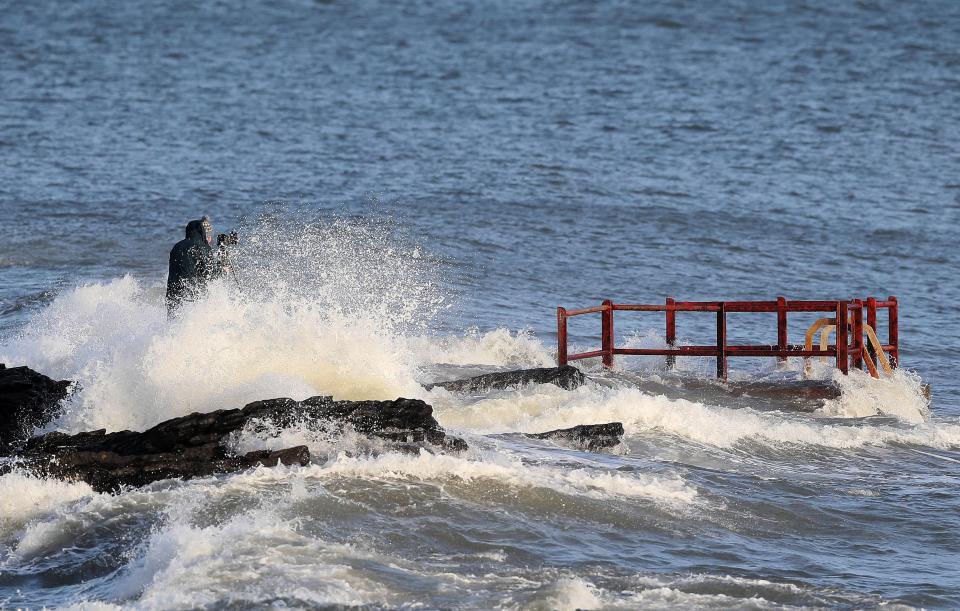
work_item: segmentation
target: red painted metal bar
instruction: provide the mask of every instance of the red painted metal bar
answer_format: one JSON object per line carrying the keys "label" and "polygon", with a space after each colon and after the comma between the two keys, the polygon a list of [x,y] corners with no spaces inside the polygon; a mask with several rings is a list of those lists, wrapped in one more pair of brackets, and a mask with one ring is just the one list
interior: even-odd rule
{"label": "red painted metal bar", "polygon": [[678,301],[674,303],[674,308],[679,311],[717,312],[720,308],[721,302],[682,302]]}
{"label": "red painted metal bar", "polygon": [[[668,297],[665,301],[666,308],[665,317],[666,330],[665,328],[667,346],[671,348],[676,345],[676,311],[670,307],[675,303],[674,298]],[[668,355],[666,358],[666,367],[672,370],[675,366],[676,360],[674,355]]]}
{"label": "red painted metal bar", "polygon": [[[815,357],[819,356],[830,357],[836,357],[836,348],[832,346],[822,350],[818,349],[805,350],[805,346],[788,346],[786,350],[779,350],[776,346],[768,345],[742,345],[727,345],[726,352],[728,357],[743,357],[747,356],[760,357],[775,357],[779,356],[802,357]],[[616,348],[614,354],[619,355],[646,356],[717,356],[720,350],[715,346],[679,346],[673,349],[647,348]],[[603,354],[602,349],[589,354],[593,356]],[[570,360],[579,355],[571,355]]]}
{"label": "red painted metal bar", "polygon": [[[721,303],[725,306],[726,312],[770,312],[775,313],[779,311],[779,306],[776,301],[762,302],[674,302],[670,304],[661,305],[657,304],[613,304],[613,310],[621,311],[691,311],[714,312],[718,311]],[[786,301],[786,309],[790,312],[835,312],[836,301]],[[598,307],[572,311],[568,314],[574,315],[599,311],[603,306]]]}
{"label": "red painted metal bar", "polygon": [[852,367],[855,369],[863,369],[863,362],[862,351],[864,343],[863,318],[863,304],[861,300],[855,298],[851,303],[853,317],[852,332],[853,336],[851,346]]}
{"label": "red painted metal bar", "polygon": [[[767,301],[763,302],[723,302],[727,312],[770,312],[775,313],[780,311],[780,304],[776,301]],[[785,301],[787,311],[794,312],[833,312],[837,301]]]}
{"label": "red painted metal bar", "polygon": [[[777,297],[778,343],[778,349],[784,349],[788,342],[787,323],[787,318],[786,299],[782,296]],[[781,356],[777,358],[781,364],[786,363],[788,359],[785,357]]]}
{"label": "red painted metal bar", "polygon": [[567,313],[564,307],[557,307],[557,314],[558,358],[558,366],[564,366],[568,364],[567,345],[568,345],[567,336]]}
{"label": "red painted metal bar", "polygon": [[717,313],[717,345],[718,349],[717,362],[717,378],[726,381],[727,379],[727,339],[726,316],[726,310],[722,302]]}
{"label": "red painted metal bar", "polygon": [[771,349],[753,349],[747,346],[727,346],[727,357],[779,357],[783,356],[796,357],[815,357],[819,356],[828,357],[836,356],[836,347],[831,347],[822,350],[818,349],[805,350],[804,347],[800,347],[796,350],[782,351]]}
{"label": "red painted metal bar", "polygon": [[837,322],[836,329],[836,363],[839,370],[846,375],[849,371],[848,332],[848,302],[839,300],[836,304],[836,318]]}
{"label": "red painted metal bar", "polygon": [[889,307],[888,338],[889,344],[893,347],[890,351],[891,361],[891,366],[895,368],[899,365],[899,344],[898,321],[898,302],[895,296],[888,297]]}
{"label": "red painted metal bar", "polygon": [[[727,358],[732,357],[775,357],[782,361],[791,356],[802,357],[835,356],[837,367],[847,374],[852,360],[855,367],[862,367],[864,342],[863,317],[866,308],[867,323],[876,328],[876,309],[889,309],[889,343],[880,348],[889,353],[895,367],[899,356],[898,325],[898,303],[896,297],[890,296],[885,302],[874,299],[843,301],[788,301],[781,296],[775,301],[737,302],[678,302],[668,297],[663,305],[641,304],[615,304],[606,299],[600,306],[575,310],[557,309],[558,339],[558,363],[564,365],[573,360],[601,357],[605,366],[613,367],[615,355],[648,355],[665,356],[669,367],[675,365],[675,356],[696,356],[717,357],[717,376],[725,380],[728,373]],[[615,343],[613,313],[618,310],[627,311],[664,311],[668,349],[616,348]],[[825,349],[806,350],[805,346],[787,344],[787,312],[833,312],[838,322],[836,344]],[[727,312],[773,312],[777,314],[777,345],[727,345],[726,316]],[[678,311],[717,312],[717,346],[676,346],[676,315]],[[568,341],[567,322],[568,317],[601,312],[602,336],[602,348],[598,350],[568,355],[567,346]]]}
{"label": "red painted metal bar", "polygon": [[595,350],[592,351],[570,355],[567,358],[568,361],[573,360],[577,360],[602,356],[606,353],[602,350]]}
{"label": "red painted metal bar", "polygon": [[650,311],[654,312],[661,311],[669,311],[672,309],[682,309],[671,306],[651,304],[614,304],[612,308],[616,311]]}
{"label": "red painted metal bar", "polygon": [[613,315],[613,302],[608,299],[603,302],[604,309],[601,314],[602,318],[602,332],[601,343],[603,354],[604,352],[602,361],[604,366],[610,368],[614,366],[614,338]]}
{"label": "red painted metal bar", "polygon": [[615,350],[615,354],[622,355],[646,356],[715,356],[719,353],[716,346],[678,346],[672,349],[652,348],[619,348]]}
{"label": "red painted metal bar", "polygon": [[566,316],[569,317],[585,314],[600,312],[606,308],[603,304],[599,306],[595,306],[593,307],[566,311]]}

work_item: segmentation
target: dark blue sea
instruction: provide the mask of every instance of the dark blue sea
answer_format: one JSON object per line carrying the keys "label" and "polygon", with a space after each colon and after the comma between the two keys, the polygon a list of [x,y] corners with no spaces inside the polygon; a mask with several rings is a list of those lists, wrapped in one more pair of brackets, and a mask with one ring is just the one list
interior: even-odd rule
{"label": "dark blue sea", "polygon": [[[273,397],[422,398],[442,425],[472,446],[464,455],[372,451],[355,437],[327,438],[307,429],[245,431],[232,441],[237,450],[309,445],[314,463],[152,485],[112,495],[16,470],[0,477],[0,608],[729,609],[960,608],[960,248],[960,3],[951,0],[485,1],[0,1],[0,361],[79,383],[48,430],[141,430],[169,418]],[[475,394],[424,389],[420,384],[557,362],[555,307],[693,300],[775,299],[898,297],[901,368],[878,380],[815,361],[810,376],[839,385],[840,397],[820,402],[786,399],[772,389],[804,378],[802,359],[730,359],[730,386],[716,382],[714,360],[689,356],[669,370],[661,357],[620,357],[609,372],[594,360],[576,362],[591,380],[575,391],[542,384]],[[218,232],[239,231],[231,274],[170,320],[163,303],[168,254],[188,221],[208,214]],[[626,431],[622,445],[599,453],[517,435],[616,420]],[[664,347],[664,318],[660,313],[617,312],[618,347]],[[730,314],[730,343],[775,343],[773,314]],[[680,344],[714,343],[714,317],[680,312],[676,328]],[[571,320],[571,351],[599,348],[597,315]],[[816,314],[790,316],[789,340],[799,344]]]}

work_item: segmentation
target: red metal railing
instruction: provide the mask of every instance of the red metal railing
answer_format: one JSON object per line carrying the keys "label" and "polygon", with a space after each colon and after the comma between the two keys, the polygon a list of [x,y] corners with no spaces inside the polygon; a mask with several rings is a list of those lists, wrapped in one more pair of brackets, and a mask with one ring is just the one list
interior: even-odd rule
{"label": "red metal railing", "polygon": [[[791,301],[779,296],[775,301],[736,301],[680,302],[668,297],[664,304],[616,304],[607,299],[599,306],[573,310],[557,307],[558,341],[558,364],[562,366],[573,360],[601,357],[604,366],[613,367],[615,355],[665,356],[668,366],[673,367],[676,356],[711,356],[717,358],[717,377],[725,380],[727,376],[727,360],[731,357],[777,357],[782,363],[789,357],[834,357],[838,368],[844,373],[848,372],[851,360],[855,368],[862,368],[864,347],[872,355],[874,350],[864,343],[864,310],[867,324],[876,329],[878,309],[888,309],[888,341],[881,349],[890,355],[894,368],[899,361],[898,322],[898,301],[892,296],[883,301],[871,297],[865,300]],[[667,348],[616,348],[614,338],[614,311],[664,312]],[[834,314],[836,321],[848,321],[836,326],[836,342],[824,348],[812,348],[788,343],[788,316],[789,312],[826,312]],[[777,343],[766,345],[728,345],[727,340],[727,313],[764,312],[777,314]],[[717,345],[676,346],[676,312],[715,312],[717,316]],[[601,349],[569,355],[567,349],[567,319],[591,313],[601,313]]]}

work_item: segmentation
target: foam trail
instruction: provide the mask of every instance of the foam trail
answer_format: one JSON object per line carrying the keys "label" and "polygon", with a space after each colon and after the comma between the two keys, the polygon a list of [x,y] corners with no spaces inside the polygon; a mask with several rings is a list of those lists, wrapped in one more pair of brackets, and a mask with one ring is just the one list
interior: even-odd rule
{"label": "foam trail", "polygon": [[657,431],[720,447],[732,447],[744,441],[751,440],[773,445],[785,443],[842,448],[853,448],[901,443],[942,448],[960,446],[960,425],[948,422],[923,422],[903,425],[862,423],[846,424],[802,414],[787,414],[780,412],[761,412],[746,408],[730,408],[648,394],[634,388],[608,388],[583,387],[572,392],[542,385],[511,392],[497,393],[469,405],[460,405],[455,396],[441,389],[431,391],[429,398],[436,408],[438,420],[445,426],[486,434],[515,431],[536,432],[573,426],[587,422],[623,421],[628,436]]}
{"label": "foam trail", "polygon": [[656,476],[644,474],[621,474],[604,469],[568,468],[529,464],[503,453],[484,452],[479,460],[447,455],[436,455],[423,451],[415,456],[390,453],[374,457],[339,455],[322,466],[311,467],[304,473],[314,477],[346,476],[363,478],[414,479],[425,481],[459,480],[465,482],[493,480],[519,487],[546,488],[565,494],[594,498],[641,498],[671,504],[687,504],[695,502],[697,491],[677,476]]}

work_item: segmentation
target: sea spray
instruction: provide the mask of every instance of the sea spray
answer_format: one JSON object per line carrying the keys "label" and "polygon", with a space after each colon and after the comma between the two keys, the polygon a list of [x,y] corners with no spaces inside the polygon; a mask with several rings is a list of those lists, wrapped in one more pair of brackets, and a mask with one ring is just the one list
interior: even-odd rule
{"label": "sea spray", "polygon": [[240,246],[230,256],[231,272],[211,284],[204,299],[184,305],[174,318],[168,320],[158,287],[129,277],[68,289],[30,321],[18,336],[0,348],[0,360],[28,364],[56,377],[81,381],[79,391],[71,398],[55,427],[69,432],[93,429],[142,429],[169,418],[193,412],[238,407],[249,401],[278,396],[305,397],[324,393],[340,399],[384,399],[416,395],[420,388],[414,380],[416,364],[403,339],[415,331],[423,331],[446,302],[430,263],[417,246],[405,246],[384,222],[336,218],[312,223],[263,219],[242,234]]}
{"label": "sea spray", "polygon": [[[547,385],[492,392],[464,403],[460,397],[441,389],[432,390],[426,399],[434,405],[436,416],[442,424],[460,430],[486,434],[504,433],[513,431],[538,432],[574,426],[578,424],[619,421],[624,424],[627,437],[643,434],[669,434],[717,447],[730,448],[747,441],[754,441],[766,445],[792,444],[836,448],[854,448],[895,444],[908,444],[941,448],[951,448],[960,445],[960,424],[948,421],[898,421],[885,418],[862,421],[820,417],[801,412],[761,411],[745,407],[729,407],[687,399],[673,399],[644,392],[622,382],[609,386],[595,384],[568,391]],[[898,385],[890,392],[899,397],[905,391]]]}

